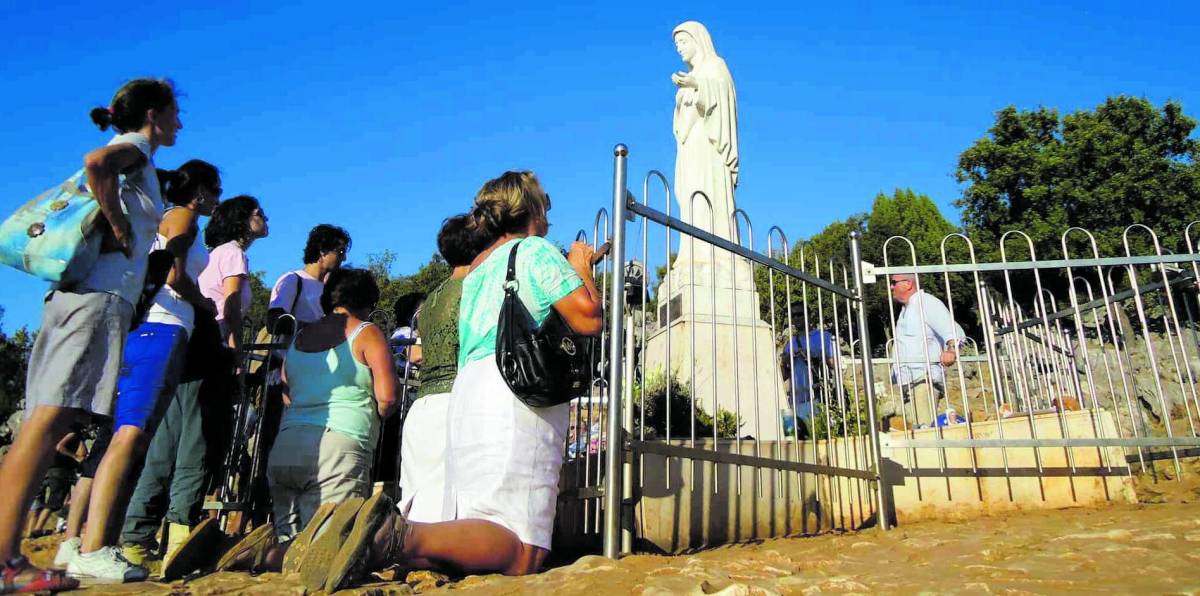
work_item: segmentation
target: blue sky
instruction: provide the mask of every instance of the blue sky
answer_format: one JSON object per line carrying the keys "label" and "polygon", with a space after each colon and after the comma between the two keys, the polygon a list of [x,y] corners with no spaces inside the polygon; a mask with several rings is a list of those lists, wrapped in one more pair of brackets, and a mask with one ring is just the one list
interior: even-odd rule
{"label": "blue sky", "polygon": [[[669,35],[674,25],[691,18],[706,23],[734,75],[739,101],[741,176],[737,202],[754,217],[756,231],[778,223],[793,239],[813,234],[832,220],[868,209],[875,193],[905,186],[930,195],[955,222],[953,170],[958,154],[986,132],[996,110],[1011,104],[1025,109],[1045,105],[1064,112],[1093,107],[1114,93],[1144,96],[1157,104],[1176,98],[1192,116],[1200,116],[1200,79],[1193,64],[1200,53],[1200,12],[1195,3],[1078,2],[940,3],[607,3],[339,3],[296,1],[286,7],[246,2],[175,2],[147,8],[108,11],[94,2],[5,3],[0,12],[0,86],[7,130],[0,148],[0,211],[4,214],[79,168],[84,152],[107,141],[86,119],[128,77],[172,76],[181,90],[184,127],[176,147],[161,150],[155,160],[163,168],[201,157],[223,169],[226,197],[246,192],[260,197],[271,219],[271,236],[250,249],[251,265],[270,280],[299,263],[306,230],[322,221],[345,226],[354,236],[353,263],[388,248],[397,254],[395,273],[410,272],[429,258],[441,219],[464,210],[483,181],[509,168],[535,169],[554,198],[552,237],[566,243],[580,227],[591,230],[594,215],[611,197],[611,146],[620,141],[631,146],[631,188],[652,168],[673,172],[671,72],[682,69]],[[5,330],[38,325],[44,284],[7,267],[0,271]]]}

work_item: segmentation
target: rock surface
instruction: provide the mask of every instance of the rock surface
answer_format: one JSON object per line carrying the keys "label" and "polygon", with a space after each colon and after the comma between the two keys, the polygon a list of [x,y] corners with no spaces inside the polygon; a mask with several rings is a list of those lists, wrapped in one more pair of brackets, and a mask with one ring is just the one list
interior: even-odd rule
{"label": "rock surface", "polygon": [[[361,586],[345,594],[394,595],[448,590],[482,594],[552,593],[558,595],[638,594],[645,596],[673,594],[757,595],[862,592],[911,593],[926,591],[961,593],[1035,593],[1058,592],[1186,593],[1200,591],[1200,467],[1189,463],[1183,481],[1139,479],[1139,493],[1154,502],[1097,509],[1074,509],[955,521],[918,522],[887,532],[873,530],[847,534],[773,540],[723,547],[683,556],[634,555],[615,562],[591,555],[531,577],[471,576],[455,580],[426,572],[409,573],[405,582],[381,582]],[[255,577],[234,573],[217,573],[187,581],[96,587],[93,592],[109,594],[301,594],[298,580],[270,573]],[[26,542],[26,552],[38,563],[53,557],[55,537]]]}

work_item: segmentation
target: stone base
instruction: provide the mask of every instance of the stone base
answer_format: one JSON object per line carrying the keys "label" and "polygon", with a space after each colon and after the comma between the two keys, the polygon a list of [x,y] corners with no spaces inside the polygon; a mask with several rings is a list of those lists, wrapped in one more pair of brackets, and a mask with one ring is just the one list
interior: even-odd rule
{"label": "stone base", "polygon": [[737,436],[773,440],[782,437],[782,410],[787,408],[788,398],[783,387],[783,378],[776,354],[777,349],[769,327],[756,319],[743,324],[740,318],[686,314],[672,321],[668,328],[661,327],[648,337],[642,358],[647,376],[666,373],[669,367],[676,379],[691,388],[697,406],[714,415],[714,398],[716,407],[736,414],[741,422]]}
{"label": "stone base", "polygon": [[[1072,477],[1066,448],[1037,448],[1043,472],[1039,475],[1034,448],[945,449],[944,464],[938,449],[889,448],[888,439],[902,433],[894,432],[881,434],[883,457],[890,462],[884,472],[891,486],[899,523],[923,519],[944,519],[1018,510],[1049,509],[1100,504],[1110,502],[1135,503],[1136,498],[1123,448],[1071,447],[1076,471]],[[1021,415],[1001,420],[1004,439],[1031,438],[1031,422],[1039,438],[1063,438],[1057,412],[1033,415]],[[1074,438],[1117,437],[1111,411],[1068,411],[1064,417],[1069,436]],[[996,421],[982,421],[972,424],[975,439],[1000,439]],[[945,439],[968,439],[967,425],[956,425],[943,428]],[[917,440],[937,439],[935,428],[914,431]],[[972,470],[972,458],[977,472]]]}
{"label": "stone base", "polygon": [[[645,453],[635,464],[635,474],[639,465],[643,486],[635,506],[635,534],[639,551],[678,553],[698,548],[784,536],[809,535],[835,530],[851,530],[861,527],[873,514],[871,486],[867,481],[841,479],[672,457]],[[828,464],[827,444],[821,442],[815,455],[811,443],[786,441],[756,443],[752,441],[713,441],[709,439],[695,443],[704,450]],[[690,446],[690,441],[671,441],[675,446]],[[844,445],[840,439],[831,445],[840,451]]]}
{"label": "stone base", "polygon": [[[875,483],[864,480],[783,472],[646,453],[633,458],[635,495],[633,527],[637,551],[678,553],[701,547],[782,536],[858,529],[875,525]],[[1032,448],[1008,448],[1009,471],[1005,472],[1000,449],[975,449],[977,473],[971,470],[972,449],[948,447],[944,467],[936,449],[923,449],[911,460],[912,450],[886,447],[888,434],[883,435],[885,476],[900,525],[923,519],[964,519],[1009,511],[1046,510],[1137,501],[1122,448],[1074,448],[1075,476],[1070,476],[1064,448],[1040,448],[1044,475],[1038,476]],[[860,470],[869,469],[870,448],[865,436],[824,441],[715,441],[699,438],[694,446],[706,450],[813,463]],[[597,458],[569,460],[563,468],[554,548],[599,549],[602,510],[598,498],[581,498],[580,480],[597,481]],[[1111,412],[1098,411],[1094,427],[1091,411],[1068,412],[1066,423],[1071,437],[1115,436]],[[1060,438],[1057,414],[1043,414],[1032,418],[1040,438]],[[1016,417],[1001,421],[1007,438],[1029,438],[1029,417]],[[975,438],[997,438],[995,421],[984,421],[973,424]],[[966,424],[944,428],[945,438],[967,438]],[[918,439],[934,439],[936,429],[915,431]],[[673,446],[692,446],[689,440],[672,440]]]}

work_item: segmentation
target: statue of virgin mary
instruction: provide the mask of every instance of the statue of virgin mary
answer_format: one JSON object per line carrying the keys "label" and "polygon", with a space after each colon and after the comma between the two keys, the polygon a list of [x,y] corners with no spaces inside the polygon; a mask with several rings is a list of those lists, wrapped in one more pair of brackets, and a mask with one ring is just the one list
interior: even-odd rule
{"label": "statue of virgin mary", "polygon": [[[673,130],[677,145],[674,190],[680,204],[683,221],[737,243],[731,220],[735,208],[734,191],[738,182],[739,158],[738,148],[736,95],[733,80],[725,62],[716,52],[708,30],[700,22],[686,21],[673,29],[675,47],[689,71],[672,74],[672,80],[678,88],[675,100]],[[686,238],[680,247],[678,263],[685,262],[689,250]],[[712,212],[711,222],[704,199],[692,196],[701,191],[711,204]],[[707,250],[701,250],[697,244],[695,258],[707,260]]]}

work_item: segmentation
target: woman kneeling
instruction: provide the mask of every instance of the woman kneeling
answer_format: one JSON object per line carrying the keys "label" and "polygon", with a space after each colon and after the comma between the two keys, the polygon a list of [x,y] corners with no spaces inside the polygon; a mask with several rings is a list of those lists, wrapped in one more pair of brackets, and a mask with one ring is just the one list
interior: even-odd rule
{"label": "woman kneeling", "polygon": [[[339,269],[330,273],[320,300],[326,316],[300,330],[287,352],[284,369],[286,409],[269,460],[268,475],[273,502],[274,528],[278,540],[285,544],[308,524],[322,503],[338,503],[354,497],[369,497],[373,454],[382,421],[395,411],[397,379],[385,336],[377,326],[365,321],[378,300],[379,290],[370,272],[359,269]],[[268,561],[268,567],[278,567],[278,561]]]}
{"label": "woman kneeling", "polygon": [[533,409],[515,397],[496,366],[497,329],[509,254],[520,243],[516,264],[519,297],[538,325],[555,309],[575,332],[596,336],[602,327],[601,299],[590,274],[592,251],[585,243],[576,241],[566,259],[547,239],[549,199],[532,172],[509,172],[483,185],[471,214],[477,225],[494,229],[497,240],[477,257],[463,283],[459,320],[460,339],[459,370],[450,399],[446,488],[446,522],[424,524],[405,520],[380,497],[362,507],[355,528],[334,561],[324,587],[328,592],[343,587],[355,572],[398,563],[408,567],[437,567],[468,573],[497,572],[516,576],[537,571],[549,551],[568,420],[568,404]]}

